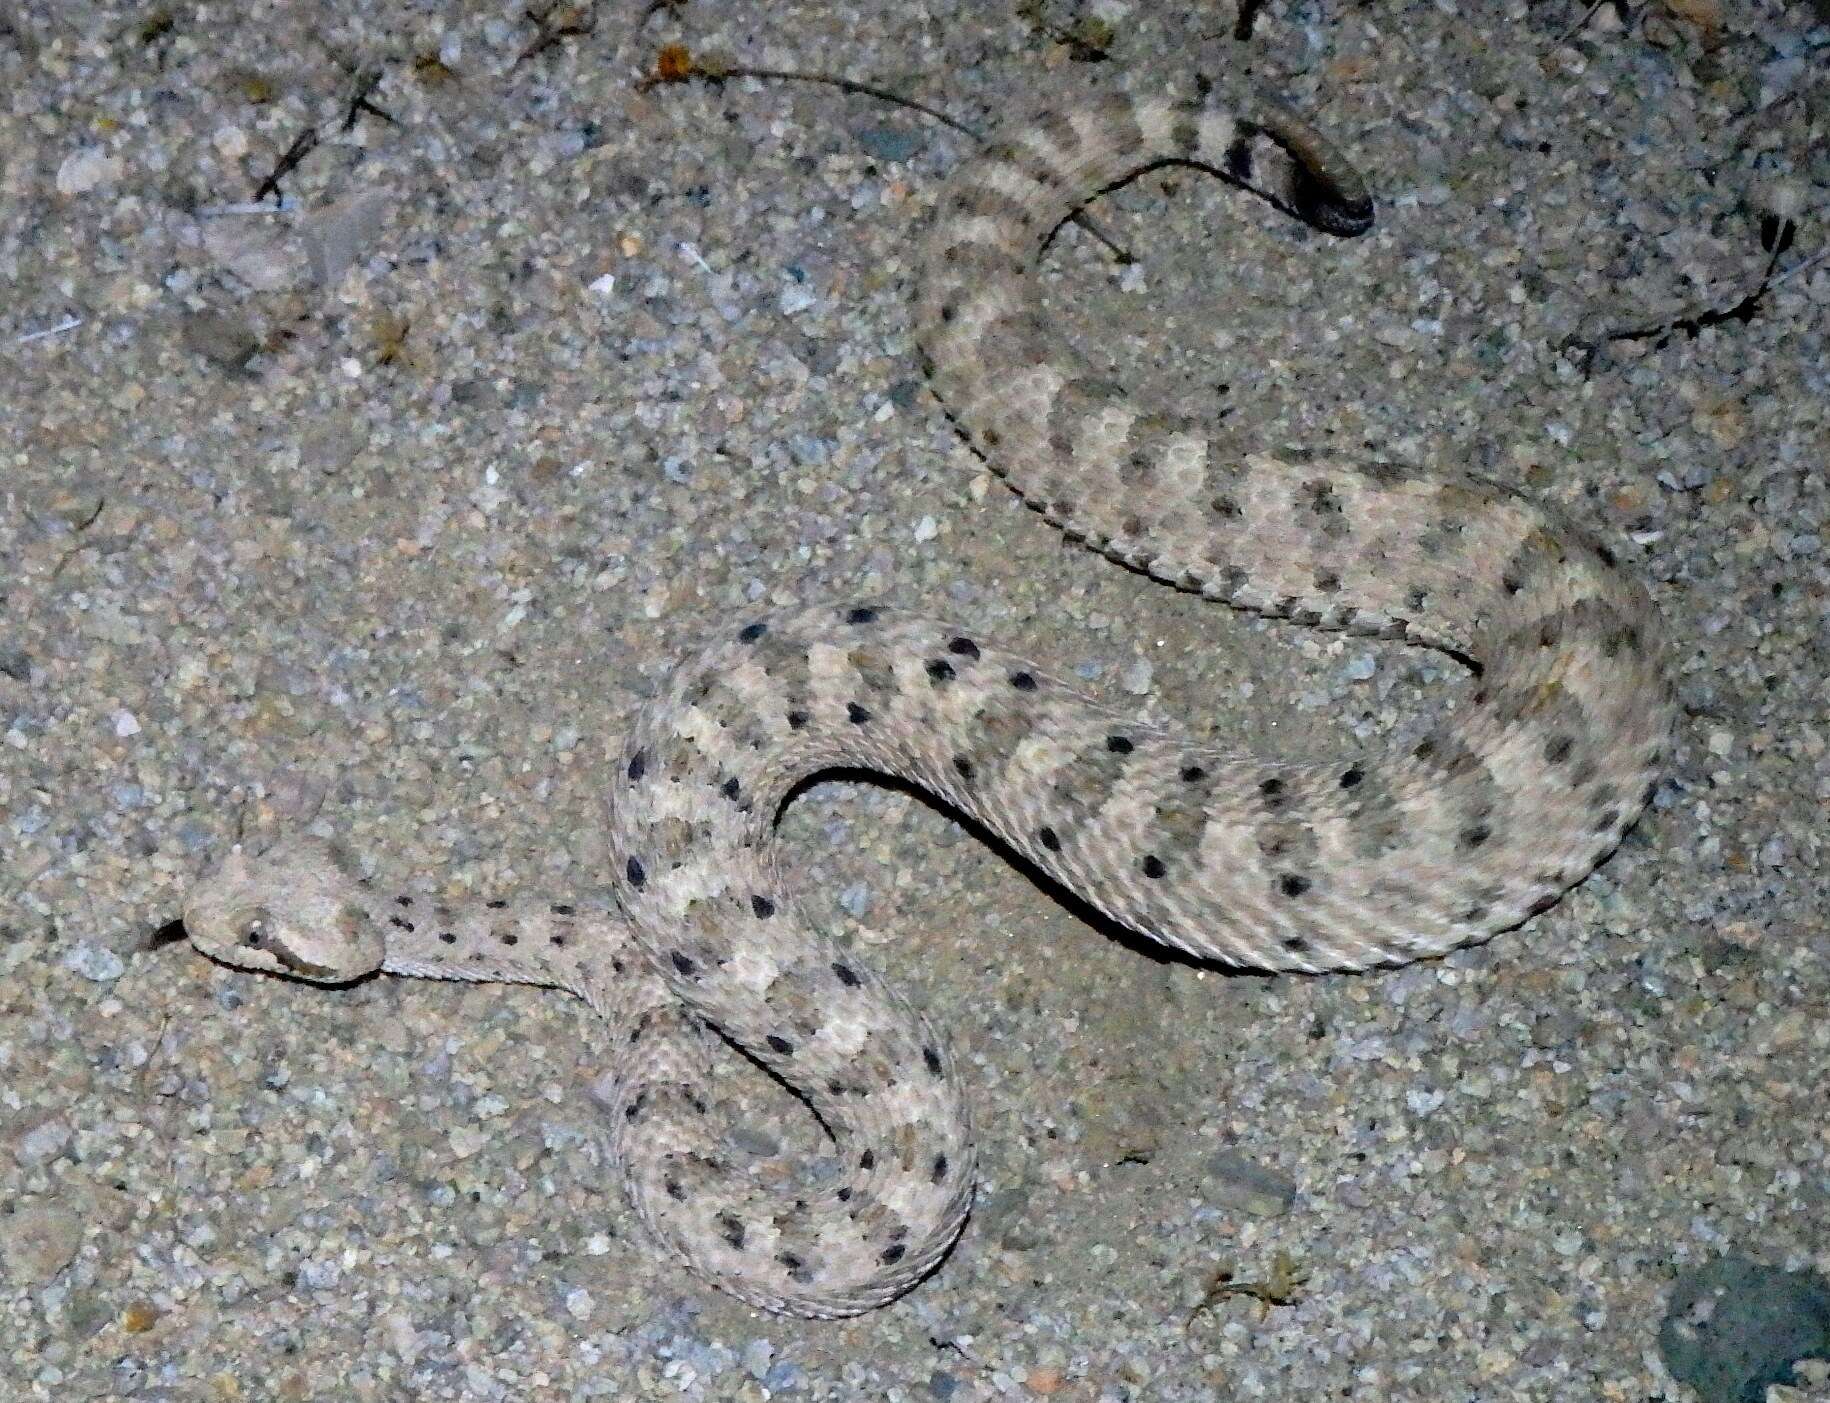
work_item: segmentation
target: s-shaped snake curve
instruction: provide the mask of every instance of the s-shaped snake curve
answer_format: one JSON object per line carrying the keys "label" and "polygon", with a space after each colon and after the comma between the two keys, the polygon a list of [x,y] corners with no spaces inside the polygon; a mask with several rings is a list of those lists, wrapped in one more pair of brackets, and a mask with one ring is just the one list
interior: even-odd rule
{"label": "s-shaped snake curve", "polygon": [[[962,165],[945,190],[922,256],[915,332],[930,381],[965,440],[1042,516],[1095,549],[1173,586],[1273,617],[1433,646],[1474,662],[1479,675],[1463,704],[1419,741],[1385,753],[1319,762],[1220,750],[1087,698],[1046,670],[931,616],[849,599],[737,624],[681,665],[628,727],[608,794],[614,914],[522,901],[456,909],[372,889],[329,844],[291,839],[256,857],[238,851],[192,892],[184,919],[195,945],[232,965],[334,983],[372,973],[537,983],[579,994],[600,1013],[614,1093],[612,1144],[634,1205],[659,1239],[713,1284],[766,1309],[820,1318],[855,1314],[892,1301],[928,1273],[960,1234],[973,1195],[973,1135],[955,1058],[925,1017],[804,914],[772,833],[783,799],[809,775],[841,765],[909,780],[980,822],[1051,877],[1123,925],[1188,954],[1261,970],[1358,970],[1427,958],[1494,935],[1549,907],[1607,856],[1650,798],[1675,719],[1654,606],[1607,549],[1546,508],[1469,474],[1422,475],[1384,464],[1230,453],[1207,425],[1149,413],[1066,357],[1040,318],[1030,271],[1053,229],[1095,193],[1165,161],[1205,167],[1325,231],[1352,236],[1371,226],[1373,207],[1357,175],[1306,125],[1270,108],[1241,117],[1205,97],[1115,97],[1049,110],[1019,124]],[[736,1172],[705,1109],[708,1028],[732,1040],[799,1092],[833,1137],[841,1172],[798,1192]]]}

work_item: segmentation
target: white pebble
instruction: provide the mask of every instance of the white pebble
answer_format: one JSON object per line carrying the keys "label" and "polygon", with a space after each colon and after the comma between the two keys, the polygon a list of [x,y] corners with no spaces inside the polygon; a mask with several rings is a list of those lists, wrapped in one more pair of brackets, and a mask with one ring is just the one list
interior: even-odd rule
{"label": "white pebble", "polygon": [[933,540],[938,534],[938,523],[933,515],[924,515],[916,525],[913,533],[916,541],[923,543]]}
{"label": "white pebble", "polygon": [[1146,695],[1152,688],[1154,671],[1153,664],[1147,660],[1138,660],[1129,665],[1121,675],[1121,684],[1126,691],[1134,695]]}
{"label": "white pebble", "polygon": [[316,1291],[333,1289],[339,1284],[342,1274],[341,1266],[337,1262],[308,1259],[298,1269],[298,1279],[308,1289]]}
{"label": "white pebble", "polygon": [[121,174],[122,164],[119,159],[107,156],[94,147],[72,152],[60,165],[55,178],[57,191],[66,195],[86,193],[104,184],[113,183]]}
{"label": "white pebble", "polygon": [[73,1131],[67,1122],[57,1119],[50,1119],[38,1125],[18,1138],[14,1146],[14,1156],[18,1163],[27,1166],[45,1163],[62,1153],[73,1137]]}
{"label": "white pebble", "polygon": [[124,739],[139,734],[141,730],[140,724],[132,712],[123,708],[116,711],[111,719],[115,737]]}
{"label": "white pebble", "polygon": [[745,1368],[754,1378],[761,1379],[766,1376],[774,1359],[775,1351],[771,1342],[766,1339],[754,1339],[744,1348],[743,1359]]}
{"label": "white pebble", "polygon": [[107,948],[84,942],[76,945],[65,954],[62,962],[65,968],[95,982],[110,982],[121,977],[125,970],[124,962],[117,954]]}

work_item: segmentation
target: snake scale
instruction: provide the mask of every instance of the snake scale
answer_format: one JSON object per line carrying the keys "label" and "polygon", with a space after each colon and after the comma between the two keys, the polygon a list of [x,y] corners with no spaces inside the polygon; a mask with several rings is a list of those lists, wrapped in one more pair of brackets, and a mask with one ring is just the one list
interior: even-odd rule
{"label": "snake scale", "polygon": [[[1206,94],[1080,100],[1021,121],[962,165],[944,192],[921,258],[916,325],[924,368],[961,435],[1032,507],[1071,536],[1168,584],[1268,616],[1421,643],[1469,660],[1479,675],[1460,706],[1419,740],[1377,755],[1318,763],[1219,750],[1099,703],[965,628],[869,602],[842,601],[736,624],[675,671],[627,729],[608,795],[614,912],[505,901],[460,910],[371,888],[328,843],[288,839],[258,857],[236,851],[190,894],[185,926],[203,952],[240,967],[335,983],[373,973],[549,985],[581,996],[603,1017],[613,1151],[639,1215],[695,1272],[751,1304],[812,1318],[851,1315],[892,1301],[930,1271],[960,1233],[973,1196],[973,1138],[955,1058],[921,1012],[806,917],[771,837],[784,798],[810,774],[843,765],[910,780],[984,825],[1044,872],[1125,926],[1191,955],[1263,970],[1358,970],[1439,955],[1541,913],[1606,857],[1649,800],[1675,715],[1653,604],[1611,553],[1548,509],[1471,475],[1422,475],[1380,464],[1227,452],[1207,425],[1151,414],[1065,357],[1043,324],[1030,271],[1053,230],[1093,194],[1166,161],[1203,166],[1321,229],[1348,236],[1370,227],[1373,207],[1358,176],[1311,129],[1275,108],[1235,116]],[[800,1189],[732,1167],[702,1080],[715,1029],[796,1090],[832,1136],[838,1172]]]}

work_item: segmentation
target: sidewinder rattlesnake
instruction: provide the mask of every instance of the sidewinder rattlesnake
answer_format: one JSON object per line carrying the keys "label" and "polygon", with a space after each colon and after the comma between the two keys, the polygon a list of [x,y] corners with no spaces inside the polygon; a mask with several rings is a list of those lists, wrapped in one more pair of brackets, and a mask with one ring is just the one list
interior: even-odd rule
{"label": "sidewinder rattlesnake", "polygon": [[[1056,880],[1126,926],[1191,955],[1263,970],[1358,970],[1438,955],[1540,913],[1609,854],[1650,797],[1675,715],[1653,605],[1608,551],[1547,509],[1470,475],[1422,476],[1388,465],[1227,453],[1208,426],[1150,414],[1064,358],[1041,321],[1029,272],[1052,230],[1091,195],[1164,161],[1202,165],[1330,233],[1361,233],[1373,208],[1356,174],[1308,127],[1271,108],[1237,118],[1207,96],[1101,99],[1041,113],[964,163],[942,196],[920,273],[916,332],[928,376],[964,438],[1043,516],[1092,547],[1174,586],[1274,617],[1427,644],[1472,661],[1480,674],[1464,704],[1417,743],[1374,757],[1314,763],[1216,750],[1081,696],[1045,670],[926,615],[848,601],[742,623],[678,668],[628,729],[609,798],[615,915],[505,901],[460,911],[372,890],[327,843],[288,840],[258,858],[236,851],[187,900],[186,929],[203,952],[240,967],[335,983],[371,973],[534,983],[577,993],[602,1015],[614,1082],[611,1142],[634,1204],[659,1239],[716,1286],[775,1311],[818,1317],[851,1315],[894,1300],[931,1270],[960,1232],[973,1194],[973,1138],[954,1058],[922,1014],[804,916],[771,837],[783,798],[812,772],[855,766],[910,780],[980,822]],[[792,1085],[832,1134],[841,1172],[804,1196],[735,1172],[704,1108],[708,1024]]]}

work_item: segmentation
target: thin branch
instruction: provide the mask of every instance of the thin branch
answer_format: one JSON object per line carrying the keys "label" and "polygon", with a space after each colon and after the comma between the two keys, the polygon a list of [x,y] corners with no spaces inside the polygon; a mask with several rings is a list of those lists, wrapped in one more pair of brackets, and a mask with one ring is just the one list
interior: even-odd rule
{"label": "thin branch", "polygon": [[[864,81],[824,73],[732,64],[716,59],[696,59],[679,45],[663,48],[653,72],[637,82],[639,92],[662,84],[682,82],[697,78],[719,84],[736,77],[817,84],[914,110],[982,144],[986,138],[978,130],[937,108],[920,101]],[[1069,218],[1106,247],[1122,265],[1136,262],[1135,256],[1087,215],[1078,210]]]}
{"label": "thin branch", "polygon": [[1677,316],[1652,325],[1611,330],[1595,340],[1573,335],[1565,338],[1560,349],[1579,352],[1583,374],[1587,376],[1603,346],[1617,343],[1651,341],[1661,346],[1673,335],[1680,334],[1693,339],[1706,329],[1728,323],[1751,324],[1768,292],[1830,257],[1830,248],[1824,249],[1775,277],[1778,261],[1790,247],[1794,221],[1785,220],[1771,241],[1771,249],[1759,281],[1751,290],[1728,306],[1706,308],[1699,312]]}
{"label": "thin branch", "polygon": [[299,134],[271,171],[257,187],[253,198],[257,202],[265,199],[269,194],[280,196],[280,181],[293,171],[319,142],[319,134],[315,127],[308,127]]}
{"label": "thin branch", "polygon": [[1552,47],[1557,47],[1567,43],[1577,34],[1587,27],[1608,0],[1593,0],[1584,13],[1565,31],[1557,36]]}
{"label": "thin branch", "polygon": [[1757,286],[1730,306],[1723,308],[1710,308],[1698,313],[1677,317],[1653,326],[1616,330],[1605,336],[1608,342],[1663,340],[1678,331],[1693,338],[1706,328],[1729,322],[1747,323],[1752,320],[1761,301],[1771,286],[1775,268],[1783,250],[1783,241],[1777,241]]}

